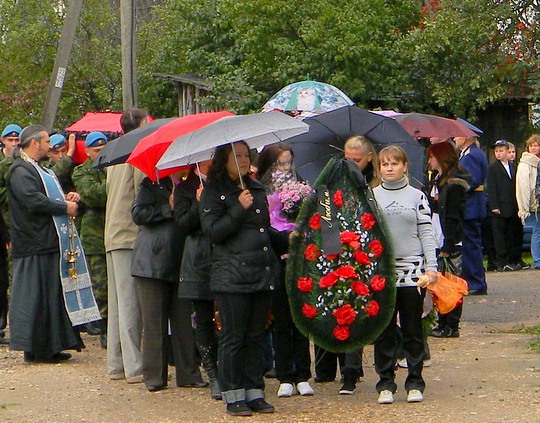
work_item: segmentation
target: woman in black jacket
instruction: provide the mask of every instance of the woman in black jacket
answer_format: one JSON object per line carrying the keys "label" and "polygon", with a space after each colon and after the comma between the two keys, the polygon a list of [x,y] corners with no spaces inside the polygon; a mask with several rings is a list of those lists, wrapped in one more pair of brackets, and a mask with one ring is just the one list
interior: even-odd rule
{"label": "woman in black jacket", "polygon": [[[459,157],[453,145],[447,142],[430,145],[427,150],[428,164],[432,172],[427,194],[434,217],[433,227],[435,234],[435,239],[438,244],[438,257],[451,260],[455,266],[458,274],[461,270],[461,258],[462,254],[461,247],[463,235],[463,224],[465,213],[465,194],[469,189],[470,174],[458,165]],[[432,332],[432,336],[439,337],[459,337],[459,325],[463,304],[461,300],[452,311],[446,314],[439,314],[438,325]],[[437,219],[441,224],[437,225]]]}
{"label": "woman in black jacket", "polygon": [[[250,166],[249,147],[242,141],[216,149],[207,185],[203,191],[199,207],[201,225],[212,244],[211,289],[217,300],[222,328],[219,342],[218,369],[223,400],[227,403],[227,413],[234,415],[251,415],[253,411],[271,414],[275,408],[264,400],[263,356],[264,352],[265,325],[272,300],[272,294],[280,269],[277,255],[287,250],[287,233],[278,233],[270,227],[265,189],[263,185],[247,176]],[[274,253],[273,243],[277,248]]]}
{"label": "woman in black jacket", "polygon": [[145,178],[141,184],[132,208],[132,219],[139,227],[132,257],[132,274],[134,278],[141,308],[143,321],[143,376],[147,389],[152,392],[166,388],[168,379],[167,364],[167,352],[168,322],[170,321],[171,334],[176,372],[176,386],[193,386],[198,387],[207,386],[203,382],[199,369],[195,362],[193,332],[191,326],[191,305],[189,301],[179,299],[177,294],[180,262],[184,240],[175,224],[171,205],[172,181],[168,178],[162,179],[158,185]]}
{"label": "woman in black jacket", "polygon": [[[290,310],[289,301],[285,284],[285,275],[286,261],[284,258],[281,262],[281,270],[274,294],[272,307],[273,323],[273,336],[274,356],[276,376],[280,383],[278,391],[278,397],[289,397],[297,392],[304,396],[310,396],[314,394],[313,389],[309,383],[311,376],[311,360],[309,339],[298,330],[293,321]],[[261,152],[258,159],[258,179],[264,184],[268,196],[279,190],[284,183],[299,180],[294,168],[294,154],[291,148],[283,143],[277,143],[265,147]]]}
{"label": "woman in black jacket", "polygon": [[198,348],[201,356],[202,364],[208,376],[212,398],[221,400],[221,391],[217,377],[217,338],[214,323],[214,297],[210,290],[211,245],[209,239],[203,234],[199,217],[198,207],[203,188],[211,161],[206,161],[191,169],[186,179],[175,187],[174,200],[174,213],[175,221],[182,235],[186,239],[180,272],[180,281],[178,291],[178,297],[191,300],[195,312],[196,334]]}

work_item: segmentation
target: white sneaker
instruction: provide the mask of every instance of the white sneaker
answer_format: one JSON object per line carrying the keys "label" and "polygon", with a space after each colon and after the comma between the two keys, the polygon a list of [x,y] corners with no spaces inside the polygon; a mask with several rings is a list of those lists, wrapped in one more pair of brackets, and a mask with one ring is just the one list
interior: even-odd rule
{"label": "white sneaker", "polygon": [[[407,362],[405,358],[402,359],[397,361],[397,365],[402,368],[407,368],[408,366]],[[432,363],[433,362],[429,359],[423,361],[423,367],[431,367]]]}
{"label": "white sneaker", "polygon": [[315,393],[308,381],[304,381],[297,384],[296,387],[298,391],[298,393],[302,396],[311,396]]}
{"label": "white sneaker", "polygon": [[378,403],[381,404],[392,404],[394,401],[393,393],[389,390],[384,390],[379,393]]}
{"label": "white sneaker", "polygon": [[296,390],[293,384],[287,383],[281,383],[278,392],[278,397],[290,397],[296,393]]}
{"label": "white sneaker", "polygon": [[423,401],[423,396],[422,392],[416,389],[410,389],[412,390],[408,391],[407,401],[408,403],[421,402]]}

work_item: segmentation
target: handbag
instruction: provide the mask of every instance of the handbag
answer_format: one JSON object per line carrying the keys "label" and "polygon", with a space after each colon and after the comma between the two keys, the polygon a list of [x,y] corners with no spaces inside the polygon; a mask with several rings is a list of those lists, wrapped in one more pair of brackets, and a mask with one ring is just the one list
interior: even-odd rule
{"label": "handbag", "polygon": [[466,281],[451,271],[456,269],[454,263],[448,257],[439,257],[438,262],[439,270],[437,283],[428,285],[427,288],[432,294],[433,298],[433,302],[440,314],[446,314],[453,310],[462,297],[468,294],[468,286]]}

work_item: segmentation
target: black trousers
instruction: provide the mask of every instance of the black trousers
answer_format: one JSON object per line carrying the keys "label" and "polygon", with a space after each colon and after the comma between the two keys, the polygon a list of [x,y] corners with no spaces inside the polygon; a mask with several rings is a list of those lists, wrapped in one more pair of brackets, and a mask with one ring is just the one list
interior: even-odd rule
{"label": "black trousers", "polygon": [[196,337],[199,348],[202,347],[209,350],[212,358],[213,363],[217,363],[217,352],[218,342],[214,322],[214,301],[206,300],[192,300],[195,313],[196,331]]}
{"label": "black trousers", "polygon": [[521,245],[523,237],[523,227],[520,219],[516,216],[504,217],[493,215],[490,217],[492,224],[494,244],[496,253],[497,266],[503,267],[507,264],[518,264],[521,260]]}
{"label": "black trousers", "polygon": [[178,298],[176,283],[153,279],[135,277],[135,283],[141,307],[143,326],[142,352],[143,356],[143,376],[146,385],[167,385],[168,373],[167,347],[169,322],[170,322],[177,386],[188,386],[202,381],[202,379],[198,365],[195,361],[194,339],[191,321],[191,301]]}
{"label": "black trousers", "polygon": [[309,339],[302,334],[296,327],[291,316],[288,298],[285,285],[281,283],[274,293],[272,307],[274,318],[273,327],[274,329],[273,334],[274,356],[276,375],[280,383],[289,383],[293,384],[309,380],[311,377],[311,363]]}
{"label": "black trousers", "polygon": [[424,340],[422,324],[422,314],[425,289],[422,289],[419,294],[417,287],[399,287],[397,291],[395,312],[389,324],[376,341],[374,347],[375,369],[380,379],[376,386],[377,392],[388,390],[395,393],[397,386],[395,382],[395,365],[397,357],[398,342],[397,331],[397,317],[398,311],[403,339],[403,348],[408,367],[408,373],[405,383],[406,392],[414,388],[424,392],[425,384],[422,375],[424,352]]}
{"label": "black trousers", "polygon": [[0,330],[4,330],[7,325],[7,321],[8,307],[9,303],[7,294],[9,283],[9,279],[6,258],[1,256],[0,257]]}
{"label": "black trousers", "polygon": [[242,294],[218,293],[216,295],[222,328],[219,340],[218,365],[219,382],[222,390],[226,395],[228,391],[245,390],[264,390],[263,363],[265,335],[265,326],[272,301],[272,292],[262,292]]}
{"label": "black trousers", "polygon": [[340,371],[344,378],[355,382],[359,377],[364,376],[362,361],[363,348],[358,350],[345,353],[333,353],[315,345],[315,372],[317,377],[326,380],[334,380],[336,376],[338,363],[339,363]]}

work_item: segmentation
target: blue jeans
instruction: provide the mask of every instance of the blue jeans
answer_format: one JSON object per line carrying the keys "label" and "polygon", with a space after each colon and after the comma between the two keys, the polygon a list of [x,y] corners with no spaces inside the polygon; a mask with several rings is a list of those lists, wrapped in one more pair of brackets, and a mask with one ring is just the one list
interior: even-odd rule
{"label": "blue jeans", "polygon": [[531,241],[531,245],[530,247],[533,260],[533,268],[540,268],[540,221],[539,217],[533,214],[526,218],[526,224],[532,227]]}

